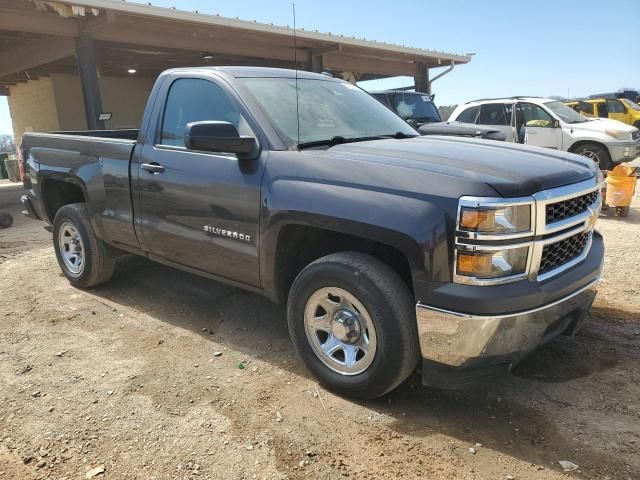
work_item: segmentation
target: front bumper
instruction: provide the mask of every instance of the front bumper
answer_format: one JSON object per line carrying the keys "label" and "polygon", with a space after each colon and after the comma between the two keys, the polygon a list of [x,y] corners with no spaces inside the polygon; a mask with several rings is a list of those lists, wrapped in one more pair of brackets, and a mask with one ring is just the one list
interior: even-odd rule
{"label": "front bumper", "polygon": [[615,163],[631,161],[640,156],[640,140],[635,140],[635,141],[611,143],[607,145],[609,149],[611,160]]}
{"label": "front bumper", "polygon": [[529,310],[503,315],[473,315],[432,307],[418,302],[416,308],[418,332],[423,361],[423,382],[427,385],[442,387],[456,387],[475,382],[496,371],[507,370],[535,348],[563,332],[574,333],[583,323],[594,299],[599,278],[575,292],[549,304]]}

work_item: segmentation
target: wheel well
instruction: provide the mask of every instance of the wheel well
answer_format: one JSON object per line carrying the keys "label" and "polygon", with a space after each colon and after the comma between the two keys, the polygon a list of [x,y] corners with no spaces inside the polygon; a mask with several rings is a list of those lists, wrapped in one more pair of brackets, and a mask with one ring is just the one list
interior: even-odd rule
{"label": "wheel well", "polygon": [[409,264],[405,256],[401,251],[394,247],[368,239],[333,231],[312,227],[297,225],[290,225],[283,228],[279,236],[275,262],[277,299],[285,304],[289,290],[295,278],[304,267],[321,257],[341,251],[352,251],[370,255],[378,259],[394,270],[413,294],[413,284]]}
{"label": "wheel well", "polygon": [[609,153],[609,151],[606,145],[602,143],[597,141],[587,140],[581,140],[576,142],[572,145],[571,146],[568,151],[572,153],[573,153],[581,146],[587,144],[593,144],[597,145],[601,147],[608,153]]}
{"label": "wheel well", "polygon": [[57,212],[62,206],[74,203],[81,203],[85,202],[85,198],[83,190],[79,185],[69,182],[61,180],[52,180],[46,181],[43,187],[43,196],[46,213],[50,222],[52,222]]}

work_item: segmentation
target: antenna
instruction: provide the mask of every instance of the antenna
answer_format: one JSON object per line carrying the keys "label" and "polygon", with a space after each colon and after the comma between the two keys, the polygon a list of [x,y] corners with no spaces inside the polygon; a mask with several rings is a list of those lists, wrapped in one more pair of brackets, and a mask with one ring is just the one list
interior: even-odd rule
{"label": "antenna", "polygon": [[296,101],[297,132],[297,145],[301,144],[300,143],[300,126],[299,103],[298,76],[297,51],[297,45],[296,22],[296,18],[295,3],[292,3],[293,18],[293,22],[294,52],[294,57],[295,79]]}

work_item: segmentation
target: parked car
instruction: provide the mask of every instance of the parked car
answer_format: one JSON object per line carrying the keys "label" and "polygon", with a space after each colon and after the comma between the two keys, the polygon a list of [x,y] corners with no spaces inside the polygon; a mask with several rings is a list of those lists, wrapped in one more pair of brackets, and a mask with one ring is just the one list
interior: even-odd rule
{"label": "parked car", "polygon": [[592,303],[603,263],[603,239],[593,228],[600,209],[602,177],[593,162],[574,155],[470,139],[419,136],[409,125],[358,87],[324,75],[288,70],[242,67],[202,67],[170,70],[160,75],[151,93],[140,130],[127,139],[115,132],[61,134],[25,133],[21,144],[25,166],[23,205],[28,215],[51,224],[55,254],[64,276],[77,288],[92,288],[111,279],[119,253],[134,253],[164,264],[256,292],[286,305],[289,332],[296,348],[309,370],[328,388],[354,397],[371,398],[387,393],[407,378],[422,359],[423,382],[433,386],[456,387],[507,370],[539,345],[560,334],[578,331]]}
{"label": "parked car", "polygon": [[591,117],[608,118],[622,122],[640,129],[640,106],[632,101],[625,98],[600,98],[581,101],[568,102],[566,104],[581,114],[586,117]]}
{"label": "parked car", "polygon": [[458,122],[443,122],[431,96],[424,93],[399,90],[385,90],[387,91],[371,92],[373,96],[401,117],[423,135],[440,135],[470,137],[504,141],[506,137],[502,132],[494,128],[490,128],[474,126],[474,127]]}
{"label": "parked car", "polygon": [[609,98],[616,98],[620,99],[625,98],[632,101],[636,103],[640,103],[640,92],[636,90],[630,89],[622,89],[615,92],[606,93],[602,94],[594,94],[589,96],[588,99]]}
{"label": "parked car", "polygon": [[509,97],[505,98],[476,100],[459,106],[451,115],[450,120],[497,128],[505,133],[507,141],[571,152],[588,157],[597,162],[601,169],[606,170],[621,162],[628,162],[640,155],[640,131],[636,128],[611,119],[587,119],[568,106],[557,100],[537,97]]}

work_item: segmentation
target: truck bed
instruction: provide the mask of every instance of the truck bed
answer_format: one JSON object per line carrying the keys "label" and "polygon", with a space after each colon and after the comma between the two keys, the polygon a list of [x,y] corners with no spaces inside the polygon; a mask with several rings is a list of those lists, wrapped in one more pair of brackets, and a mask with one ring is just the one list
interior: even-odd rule
{"label": "truck bed", "polygon": [[123,139],[132,140],[136,140],[140,129],[114,129],[112,130],[86,130],[53,132],[54,134],[59,135],[84,136],[103,138]]}
{"label": "truck bed", "polygon": [[[119,162],[126,166],[125,174],[128,169],[128,165],[136,140],[127,138],[89,135],[88,133],[98,133],[88,131],[86,132],[45,133],[26,133],[23,137],[22,148],[24,157],[26,162],[28,156],[38,164],[38,168],[69,168],[76,169],[91,164],[101,165],[101,170],[109,173],[109,164]],[[106,133],[111,131],[102,131]]]}
{"label": "truck bed", "polygon": [[[34,206],[38,216],[51,222],[53,216],[43,207],[42,198],[49,198],[49,202],[61,190],[60,182],[82,185],[83,200],[89,205],[95,229],[105,238],[112,242],[135,246],[138,244],[133,227],[133,213],[131,205],[129,174],[130,161],[136,142],[137,133],[120,131],[85,131],[81,132],[49,133],[25,133],[22,142],[22,150],[26,171],[30,177],[38,176],[38,182],[32,185],[30,181],[25,182],[28,191],[35,190],[32,195],[38,200]],[[111,232],[110,236],[102,232]]]}

